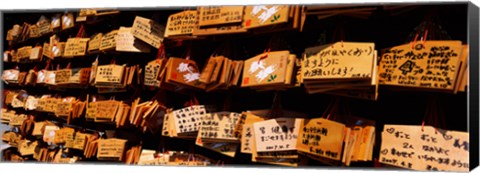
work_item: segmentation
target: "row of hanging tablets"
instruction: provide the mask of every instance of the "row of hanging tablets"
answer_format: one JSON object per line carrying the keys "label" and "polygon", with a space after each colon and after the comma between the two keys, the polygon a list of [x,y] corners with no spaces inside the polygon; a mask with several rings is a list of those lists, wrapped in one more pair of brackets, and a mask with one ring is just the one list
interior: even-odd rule
{"label": "row of hanging tablets", "polygon": [[[373,157],[375,141],[375,122],[370,120],[351,116],[343,117],[347,119],[345,124],[340,122],[342,118],[337,117],[338,112],[328,110],[319,118],[308,119],[306,114],[284,110],[264,110],[246,111],[241,113],[229,112],[217,112],[207,113],[203,105],[194,105],[180,109],[171,111],[166,114],[163,123],[162,135],[177,138],[195,139],[195,144],[234,158],[237,151],[253,155],[251,161],[288,166],[297,166],[306,164],[306,158],[310,158],[329,165],[348,165],[352,162],[360,162],[373,161]],[[442,130],[433,126],[407,125],[390,125],[386,124],[381,136],[382,141],[379,162],[388,165],[417,170],[439,170],[462,171],[468,170],[468,133],[455,131]]]}
{"label": "row of hanging tablets", "polygon": [[[338,100],[334,100],[320,118],[308,119],[306,114],[274,108],[270,110],[245,111],[240,113],[230,112],[210,112],[194,98],[189,106],[176,110],[168,109],[155,99],[141,103],[138,98],[130,105],[114,100],[98,100],[91,98],[86,109],[85,117],[99,123],[108,122],[115,122],[118,128],[128,123],[144,131],[148,129],[153,133],[159,131],[158,127],[162,126],[161,132],[163,136],[179,138],[194,139],[196,145],[204,147],[234,158],[239,147],[242,153],[252,153],[252,161],[257,162],[294,166],[304,164],[305,156],[329,164],[336,165],[343,164],[348,166],[351,162],[372,161],[373,148],[375,144],[375,122],[339,112],[339,104],[345,109],[345,104],[340,104]],[[419,170],[463,170],[468,169],[468,157],[469,146],[468,133],[440,129],[436,122],[430,123],[435,126],[405,125],[385,125],[381,137],[381,146],[379,162],[390,165]],[[37,100],[36,104],[32,97],[23,92],[15,93],[6,93],[7,105],[24,103],[26,109],[36,108],[36,110],[53,112],[58,116],[68,115],[73,117],[74,112],[73,105],[84,105],[76,99],[44,97]],[[25,122],[31,120],[25,115],[17,115],[11,112],[4,111],[1,118],[3,122],[8,122],[13,126],[24,126]],[[435,119],[431,116],[439,116],[437,112],[428,112],[428,119]],[[19,97],[27,98],[25,102],[21,101]],[[55,107],[66,111],[55,111]],[[408,161],[414,158],[416,162]],[[429,167],[421,167],[427,164]]]}
{"label": "row of hanging tablets", "polygon": [[[209,7],[201,7],[196,10],[190,10],[179,12],[168,17],[168,21],[165,26],[147,18],[137,16],[131,27],[122,27],[107,33],[96,33],[89,38],[85,38],[84,26],[82,23],[76,38],[70,38],[65,42],[60,42],[59,38],[54,35],[50,37],[50,43],[43,43],[43,55],[49,58],[84,56],[86,52],[90,53],[118,51],[123,52],[150,52],[151,46],[158,48],[165,38],[187,38],[193,35],[195,37],[209,35],[242,33],[254,28],[255,29],[273,25],[280,26],[280,28],[301,29],[305,18],[305,7],[282,5],[271,5],[267,6],[231,6]],[[7,32],[7,41],[13,41],[22,42],[29,38],[34,38],[58,31],[61,20],[62,30],[74,27],[75,22],[83,22],[89,17],[103,15],[94,9],[82,9],[78,15],[77,20],[72,19],[74,18],[73,13],[66,13],[60,19],[60,15],[54,15],[51,21],[44,16],[40,17],[39,21],[34,24],[25,23],[21,26],[17,24]],[[25,46],[16,50],[8,49],[5,53],[4,61],[11,62],[20,62],[25,59],[36,60],[41,60],[42,56],[42,47],[39,42],[35,47],[29,46]],[[115,10],[102,13],[109,14],[115,14],[120,12]],[[214,26],[219,24],[227,24],[220,27]]]}
{"label": "row of hanging tablets", "polygon": [[[32,115],[16,115],[14,111],[8,111],[2,108],[2,123],[6,123],[10,122],[10,126],[19,128],[19,131],[6,131],[2,136],[2,141],[6,142],[9,146],[17,148],[18,154],[20,161],[25,161],[32,158],[38,161],[44,162],[61,163],[73,163],[94,157],[99,160],[116,161],[123,161],[127,164],[147,164],[146,159],[140,155],[146,155],[140,146],[133,146],[128,149],[126,144],[127,140],[110,137],[106,138],[99,135],[100,134],[91,130],[79,130],[78,127],[69,125],[61,127],[56,123],[49,121],[42,121],[36,122]],[[198,155],[182,152],[171,151],[163,154],[162,163],[155,163],[161,165],[173,165],[204,166],[209,165],[212,161],[208,158]],[[76,153],[69,150],[82,151],[82,155],[72,154],[70,153]],[[2,147],[2,151],[6,149]]]}
{"label": "row of hanging tablets", "polygon": [[[29,58],[33,60],[40,60],[42,55],[52,59],[56,57],[67,57],[83,56],[87,53],[118,51],[131,52],[150,52],[151,47],[159,49],[157,60],[150,62],[145,69],[145,84],[149,86],[158,86],[172,89],[174,85],[207,90],[222,89],[232,86],[250,87],[259,90],[282,89],[304,85],[309,94],[324,93],[370,99],[376,99],[378,95],[378,85],[399,86],[405,86],[410,88],[440,91],[454,93],[465,90],[468,83],[468,46],[453,40],[417,41],[385,49],[378,54],[373,43],[347,42],[342,41],[305,49],[304,55],[300,58],[287,50],[270,51],[268,45],[265,52],[244,61],[232,61],[229,57],[213,54],[206,62],[202,71],[188,52],[185,58],[166,57],[164,53],[163,40],[167,38],[181,36],[195,36],[195,31],[205,29],[214,33],[219,30],[209,30],[213,24],[226,23],[233,25],[240,24],[247,29],[298,21],[290,18],[304,17],[303,10],[296,6],[232,6],[230,7],[208,7],[184,11],[170,16],[165,27],[150,19],[137,16],[131,27],[120,27],[105,34],[101,33],[94,34],[91,38],[85,38],[84,25],[80,27],[76,38],[70,38],[65,42],[60,42],[59,38],[54,35],[50,38],[49,43],[45,43],[42,49],[40,45],[23,47],[16,50],[7,50],[4,54],[4,60],[8,61]],[[9,75],[3,75],[10,81],[16,81],[23,78],[15,77],[17,72],[13,70]],[[95,10],[85,11],[79,16],[88,16],[97,14]],[[111,77],[114,82],[122,79],[122,73],[119,77]],[[201,16],[192,18],[194,13]],[[229,15],[220,16],[221,12]],[[191,28],[183,30],[177,28]]]}
{"label": "row of hanging tablets", "polygon": [[91,68],[81,68],[71,69],[67,64],[67,69],[57,70],[48,70],[49,62],[44,70],[24,72],[15,69],[5,70],[3,74],[3,80],[9,83],[44,83],[52,85],[73,84],[93,84],[105,92],[109,92],[108,88],[116,88],[112,92],[118,92],[125,91],[125,86],[134,83],[139,84],[143,81],[144,85],[179,91],[178,87],[200,89],[208,91],[223,89],[233,86],[249,87],[258,90],[279,90],[303,85],[309,94],[324,93],[348,96],[355,96],[367,99],[378,99],[378,85],[395,86],[402,86],[416,89],[431,90],[454,93],[458,91],[465,91],[468,80],[468,46],[462,45],[460,41],[426,41],[418,44],[420,48],[412,48],[413,43],[394,47],[387,50],[382,54],[382,58],[378,60],[376,51],[373,43],[340,42],[306,49],[304,57],[300,60],[293,54],[288,51],[268,51],[244,61],[230,59],[221,55],[211,55],[201,72],[194,60],[190,59],[189,55],[185,58],[170,57],[166,59],[162,46],[157,58],[146,65],[143,78],[139,66],[126,67],[121,65],[99,65],[96,60]]}
{"label": "row of hanging tablets", "polygon": [[50,18],[42,15],[37,22],[32,24],[25,22],[21,25],[17,24],[13,25],[13,27],[7,31],[6,40],[11,44],[15,44],[21,43],[30,39],[41,37],[47,35],[56,33],[73,28],[76,25],[75,22],[81,22],[85,21],[85,17],[90,16],[90,17],[97,16],[109,15],[113,14],[117,14],[120,12],[118,10],[100,9],[81,9],[76,18],[72,12],[66,12],[63,14],[53,14]]}
{"label": "row of hanging tablets", "polygon": [[[139,17],[135,22],[134,27],[139,26],[140,30],[131,32],[138,36],[142,40],[155,47],[159,46],[157,41],[163,40],[164,37],[169,38],[196,38],[209,35],[242,33],[247,32],[252,30],[258,32],[267,32],[273,30],[264,26],[275,26],[275,29],[297,29],[302,30],[306,15],[305,12],[306,7],[284,5],[259,5],[257,6],[230,6],[200,7],[197,9],[186,10],[170,15],[166,24],[166,27],[155,22],[149,22],[147,18]],[[81,23],[86,21],[97,20],[96,17],[106,15],[117,14],[121,12],[116,10],[86,9],[81,9],[75,20],[73,13],[58,14],[54,15],[50,19],[42,15],[36,24],[31,24],[24,22],[21,26],[17,24],[7,31],[6,41],[11,41],[16,43],[20,43],[30,38],[35,38],[62,30],[74,27],[76,23]],[[141,30],[154,30],[154,32],[144,32]],[[150,38],[151,34],[161,40]],[[91,39],[97,36],[103,37],[102,35],[97,35]]]}
{"label": "row of hanging tablets", "polygon": [[[21,108],[30,111],[34,111],[52,113],[58,118],[65,119],[67,124],[71,124],[72,121],[82,118],[88,121],[99,123],[110,123],[115,124],[117,128],[132,125],[145,131],[148,129],[159,129],[152,124],[151,124],[158,115],[164,113],[166,109],[165,106],[157,101],[150,101],[139,103],[140,98],[136,99],[131,105],[121,101],[115,100],[113,97],[107,100],[97,100],[97,96],[93,95],[92,96],[88,95],[84,98],[80,97],[61,97],[50,95],[34,96],[22,90],[20,91],[5,91],[5,104],[15,108]],[[2,116],[2,121],[13,126],[21,125],[26,116],[13,114],[8,112]]]}

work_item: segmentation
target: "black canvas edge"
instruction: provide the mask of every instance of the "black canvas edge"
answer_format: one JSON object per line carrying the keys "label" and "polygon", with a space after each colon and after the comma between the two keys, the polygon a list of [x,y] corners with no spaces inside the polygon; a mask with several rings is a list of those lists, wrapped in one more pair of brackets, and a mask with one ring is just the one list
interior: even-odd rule
{"label": "black canvas edge", "polygon": [[467,21],[468,28],[467,37],[469,48],[469,84],[468,93],[469,93],[467,97],[468,101],[468,127],[470,140],[469,151],[469,165],[471,170],[479,166],[479,125],[479,63],[479,9],[476,5],[469,1],[468,10],[468,23]]}

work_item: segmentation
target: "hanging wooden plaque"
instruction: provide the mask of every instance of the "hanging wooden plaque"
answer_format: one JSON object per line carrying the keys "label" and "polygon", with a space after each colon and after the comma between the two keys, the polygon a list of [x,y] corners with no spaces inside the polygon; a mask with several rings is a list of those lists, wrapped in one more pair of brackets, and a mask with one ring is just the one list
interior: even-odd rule
{"label": "hanging wooden plaque", "polygon": [[65,42],[60,42],[56,43],[50,43],[49,48],[50,49],[46,52],[50,54],[46,57],[48,57],[52,59],[54,59],[54,58],[63,56],[65,48]]}
{"label": "hanging wooden plaque", "polygon": [[70,69],[60,69],[62,70],[57,70],[55,74],[55,83],[58,84],[63,84],[68,83],[69,80],[72,74],[72,70]]}
{"label": "hanging wooden plaque", "polygon": [[161,70],[165,67],[166,63],[167,60],[163,59],[159,60],[155,60],[150,62],[145,66],[144,79],[144,85],[148,86],[152,86],[159,87],[160,85],[160,80],[158,80],[160,73]]}
{"label": "hanging wooden plaque", "polygon": [[75,140],[74,138],[73,146],[72,148],[74,149],[81,150],[83,151],[85,147],[86,144],[87,134],[78,132],[75,135]]}
{"label": "hanging wooden plaque", "polygon": [[379,163],[410,169],[422,171],[469,171],[469,134],[465,132],[451,131],[435,128],[431,126],[425,126],[389,125],[385,125],[382,134],[382,143],[380,149]]}
{"label": "hanging wooden plaque", "polygon": [[88,43],[88,52],[92,52],[97,51],[100,49],[101,41],[102,41],[103,33],[98,33],[94,35],[90,38],[90,39]]}
{"label": "hanging wooden plaque", "polygon": [[112,160],[110,159],[117,160],[122,160],[122,158],[124,154],[125,145],[127,141],[128,140],[118,139],[99,139],[98,142],[98,149],[97,158],[101,159],[105,159]]}
{"label": "hanging wooden plaque", "polygon": [[177,84],[185,85],[197,88],[201,88],[199,89],[205,88],[205,84],[200,82],[199,79],[200,78],[200,74],[199,70],[195,61],[179,58],[170,57],[169,60],[167,67],[166,82],[170,83],[171,82]]}
{"label": "hanging wooden plaque", "polygon": [[55,78],[56,80],[56,71],[45,71],[45,83],[51,85],[56,85]]}
{"label": "hanging wooden plaque", "polygon": [[87,107],[86,114],[85,116],[86,120],[94,120],[96,115],[97,109],[97,102],[89,102]]}
{"label": "hanging wooden plaque", "polygon": [[37,141],[21,140],[18,145],[18,149],[19,153],[23,156],[33,155],[35,152],[35,148],[37,147],[38,143]]}
{"label": "hanging wooden plaque", "polygon": [[131,32],[132,29],[129,27],[120,27],[117,34],[115,38],[116,42],[116,51],[129,52],[139,52],[148,53],[151,51],[151,47],[146,44],[146,43],[139,40],[134,37]]}
{"label": "hanging wooden plaque", "polygon": [[[27,119],[27,115],[23,114],[19,114],[21,115],[12,116],[10,119],[9,125],[12,126],[21,126],[26,119]],[[13,102],[12,105],[13,106],[15,107],[17,106],[14,106],[14,104]],[[14,99],[14,101],[15,103],[15,100],[18,100],[16,99]]]}
{"label": "hanging wooden plaque", "polygon": [[72,128],[64,128],[64,132],[65,138],[64,136],[65,142],[65,147],[68,148],[73,148],[74,144],[75,135],[74,137],[75,130]]}
{"label": "hanging wooden plaque", "polygon": [[64,52],[63,56],[65,57],[84,56],[86,52],[87,48],[87,43],[88,45],[89,38],[69,38],[65,44]]}
{"label": "hanging wooden plaque", "polygon": [[29,29],[30,29],[29,33],[29,37],[31,38],[35,38],[41,36],[40,34],[39,27],[35,24],[31,25],[30,25]]}
{"label": "hanging wooden plaque", "polygon": [[35,110],[37,107],[38,99],[32,96],[28,96],[28,97],[25,103],[25,109],[28,110]]}
{"label": "hanging wooden plaque", "polygon": [[194,29],[192,35],[195,36],[215,35],[230,34],[244,33],[247,32],[247,29],[245,29],[243,23],[239,23],[241,24],[225,25],[213,26],[209,27],[201,28],[198,27]]}
{"label": "hanging wooden plaque", "polygon": [[334,160],[340,160],[343,147],[344,131],[345,125],[340,123],[321,118],[305,120],[301,128],[299,135],[299,139],[297,142],[297,149],[304,152]]}
{"label": "hanging wooden plaque", "polygon": [[108,101],[100,101],[96,102],[96,107],[95,118],[96,122],[98,120],[107,120],[111,122],[113,121],[121,103],[121,102],[106,100]]}
{"label": "hanging wooden plaque", "polygon": [[161,25],[149,19],[138,16],[136,16],[133,26],[131,31],[133,36],[149,44],[155,48],[158,48],[163,41],[164,34],[165,30],[164,26]]}
{"label": "hanging wooden plaque", "polygon": [[52,143],[54,142],[55,132],[60,129],[58,126],[52,125],[49,125],[45,126],[45,127],[43,139],[43,141],[48,143]]}
{"label": "hanging wooden plaque", "polygon": [[35,122],[34,124],[34,128],[32,132],[32,135],[35,136],[42,136],[43,134],[42,129],[43,129],[45,124],[47,123],[44,122]]}
{"label": "hanging wooden plaque", "polygon": [[243,70],[243,77],[241,86],[246,87],[264,85],[269,85],[280,84],[285,83],[287,67],[287,63],[289,55],[289,51],[276,51],[274,52],[264,53],[256,56],[245,61],[245,66]]}
{"label": "hanging wooden plaque", "polygon": [[412,44],[406,44],[388,49],[382,56],[379,66],[379,84],[411,87],[432,89],[449,90],[453,90],[455,86],[456,78],[458,72],[460,59],[462,52],[462,45],[461,41],[426,41],[414,44],[412,49]]}
{"label": "hanging wooden plaque", "polygon": [[216,141],[220,140],[224,142],[227,141],[237,141],[240,139],[236,137],[235,138],[234,133],[235,127],[241,115],[242,114],[236,113],[227,113],[219,112],[221,113],[205,114],[201,120],[200,133],[200,137],[202,138],[203,142]]}
{"label": "hanging wooden plaque", "polygon": [[102,66],[98,66],[95,78],[95,84],[107,83],[108,84],[121,84],[123,78],[125,66],[119,65],[100,65]]}
{"label": "hanging wooden plaque", "polygon": [[25,46],[21,48],[20,47],[17,51],[17,54],[16,55],[19,60],[26,59],[28,59],[30,56],[32,48],[32,46]]}
{"label": "hanging wooden plaque", "polygon": [[31,60],[42,60],[42,55],[43,51],[41,46],[35,46],[35,47],[31,49],[31,52],[29,58]]}
{"label": "hanging wooden plaque", "polygon": [[51,32],[51,24],[49,20],[43,16],[41,16],[41,17],[37,23],[37,25],[39,29],[39,34],[42,35],[47,34]]}
{"label": "hanging wooden plaque", "polygon": [[198,14],[197,10],[186,10],[188,11],[184,11],[174,14],[170,15],[168,19],[167,24],[165,31],[165,37],[175,36],[180,35],[185,35],[192,34],[198,22]]}
{"label": "hanging wooden plaque", "polygon": [[62,16],[62,28],[63,30],[73,27],[75,23],[74,17],[72,13],[67,13]]}
{"label": "hanging wooden plaque", "polygon": [[242,22],[244,6],[204,6],[198,8],[199,14],[199,20],[198,25],[200,26],[217,25],[224,24],[237,23]]}
{"label": "hanging wooden plaque", "polygon": [[101,51],[105,51],[113,49],[115,49],[116,45],[116,38],[118,31],[119,30],[113,30],[106,34],[101,38],[101,43],[99,49]]}
{"label": "hanging wooden plaque", "polygon": [[58,102],[57,107],[55,113],[56,116],[59,117],[69,117],[71,114],[73,108],[72,106],[72,102],[70,101],[60,101],[62,102]]}
{"label": "hanging wooden plaque", "polygon": [[374,54],[375,50],[374,43],[344,42],[336,42],[338,43],[324,45],[316,47],[308,48],[305,51],[305,56],[302,60],[302,80],[317,79],[347,79],[372,78],[374,63]]}
{"label": "hanging wooden plaque", "polygon": [[201,119],[206,112],[206,111],[203,105],[195,105],[193,106],[187,107],[182,109],[176,110],[172,112],[172,119],[174,123],[176,132],[179,133],[184,133],[195,132],[199,130],[201,123]]}
{"label": "hanging wooden plaque", "polygon": [[90,76],[91,70],[91,68],[74,68],[76,69],[72,69],[72,74],[70,78],[69,79],[69,83],[76,84],[80,84],[84,85],[88,84],[88,81]]}
{"label": "hanging wooden plaque", "polygon": [[195,144],[199,146],[203,147],[230,157],[235,157],[236,152],[240,144],[239,143],[225,142],[214,142],[208,143],[203,141],[203,140],[200,136],[202,132],[202,129],[200,129]]}
{"label": "hanging wooden plaque", "polygon": [[246,6],[245,10],[244,19],[244,25],[247,29],[265,26],[287,22],[289,17],[289,6],[287,5],[257,5],[255,6]]}
{"label": "hanging wooden plaque", "polygon": [[52,19],[50,25],[50,30],[53,31],[57,31],[61,29],[62,21],[61,23],[62,19],[61,14],[54,14],[56,15],[52,16]]}
{"label": "hanging wooden plaque", "polygon": [[2,80],[9,82],[16,83],[18,83],[18,80],[20,72],[19,70],[11,69],[9,70],[4,70],[2,74]]}
{"label": "hanging wooden plaque", "polygon": [[303,119],[297,118],[277,118],[255,123],[253,124],[255,136],[256,148],[256,152],[266,152],[281,151],[296,150],[297,140],[299,132]]}

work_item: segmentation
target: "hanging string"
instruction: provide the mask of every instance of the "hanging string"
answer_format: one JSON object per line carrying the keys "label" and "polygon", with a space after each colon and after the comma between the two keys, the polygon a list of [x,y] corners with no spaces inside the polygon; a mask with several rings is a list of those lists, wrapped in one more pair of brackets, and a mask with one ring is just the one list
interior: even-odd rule
{"label": "hanging string", "polygon": [[77,33],[76,38],[82,38],[85,34],[84,24],[81,24],[81,25],[78,32]]}
{"label": "hanging string", "polygon": [[272,48],[273,49],[278,49],[278,44],[280,41],[279,42],[278,37],[277,35],[273,35],[268,42],[265,49],[264,50],[263,55],[259,59],[257,63],[260,63],[262,59],[263,60],[267,58],[268,58],[269,54]]}
{"label": "hanging string", "polygon": [[190,96],[190,100],[185,103],[184,106],[187,107],[197,105],[199,105],[199,102],[194,94],[192,93]]}
{"label": "hanging string", "polygon": [[429,107],[427,104],[426,113],[425,111],[424,115],[421,125],[422,123],[422,128],[421,129],[423,133],[426,119],[428,112]]}
{"label": "hanging string", "polygon": [[50,65],[50,64],[52,61],[53,60],[47,59],[47,63],[45,65],[45,70],[47,70]]}
{"label": "hanging string", "polygon": [[322,118],[329,120],[331,115],[332,114],[336,114],[338,111],[338,101],[339,103],[338,97],[333,97],[331,101],[327,107],[327,108],[324,112],[322,116]]}
{"label": "hanging string", "polygon": [[270,49],[274,46],[275,43],[278,43],[276,39],[277,37],[277,35],[276,34],[272,35],[272,36],[269,40],[265,49],[265,50]]}
{"label": "hanging string", "polygon": [[223,43],[221,44],[212,52],[211,56],[215,56],[213,57],[220,55],[218,54],[223,55],[224,52],[223,52],[226,46],[227,41],[223,41],[225,42],[221,42]]}
{"label": "hanging string", "polygon": [[331,101],[330,102],[327,106],[327,107],[321,117],[322,118],[326,119],[326,117],[328,113],[329,110],[330,112],[330,108],[331,110],[334,103],[333,104],[333,100]]}
{"label": "hanging string", "polygon": [[439,106],[438,105],[438,98],[434,96],[431,96],[429,99],[425,113],[423,119],[422,123],[422,127],[421,129],[423,133],[425,125],[430,125],[434,127],[436,133],[438,132],[437,128],[445,128],[443,122],[441,122],[440,121],[438,117],[441,116],[440,120],[441,119],[443,121],[444,118],[442,113],[440,112],[442,111],[438,111]]}
{"label": "hanging string", "polygon": [[185,54],[185,59],[190,60],[191,58],[191,54],[192,44],[190,41],[187,46],[187,50]]}
{"label": "hanging string", "polygon": [[416,41],[418,37],[418,32],[415,36],[415,37],[411,44],[411,48],[414,49],[416,42]]}
{"label": "hanging string", "polygon": [[259,64],[261,60],[268,58],[270,52],[270,48],[267,49],[262,53],[266,55],[263,55],[263,56],[259,58],[258,62]]}
{"label": "hanging string", "polygon": [[269,50],[273,51],[282,50],[288,50],[290,46],[289,47],[289,43],[286,40],[285,35],[283,35],[279,33],[274,33],[270,38],[264,50],[264,54],[265,52],[269,52]]}
{"label": "hanging string", "polygon": [[36,64],[33,69],[33,71],[37,72],[38,70],[38,64]]}
{"label": "hanging string", "polygon": [[188,159],[190,162],[190,157],[194,162],[195,160],[195,146],[194,145],[190,145],[190,150],[189,159]]}
{"label": "hanging string", "polygon": [[451,40],[451,38],[449,34],[444,30],[440,24],[442,20],[440,20],[438,13],[438,8],[436,7],[430,7],[425,14],[423,21],[417,26],[412,31],[407,38],[406,43],[412,42],[415,39],[413,39],[416,35],[420,35],[423,34],[423,38],[422,39],[424,45],[428,37],[431,40]]}
{"label": "hanging string", "polygon": [[163,43],[161,44],[160,45],[158,49],[157,56],[157,62],[161,59],[167,58],[166,57],[165,52],[165,47]]}
{"label": "hanging string", "polygon": [[216,164],[216,166],[224,166],[224,161],[220,160],[218,160]]}
{"label": "hanging string", "polygon": [[196,96],[194,94],[193,96],[193,100],[195,105],[199,105],[199,101],[198,101]]}
{"label": "hanging string", "polygon": [[335,119],[336,118],[336,114],[338,114],[338,106],[339,100],[338,98],[334,98],[333,105],[331,108],[330,112],[327,114],[327,118],[325,119],[330,120],[330,117],[333,113],[334,115],[335,116],[331,119]]}
{"label": "hanging string", "polygon": [[422,129],[421,127],[422,132],[424,131],[424,127],[426,123],[431,123],[429,122],[425,122],[428,121],[431,117],[431,115],[430,115],[432,107],[432,103],[430,100],[427,104],[426,108],[422,122]]}
{"label": "hanging string", "polygon": [[426,29],[424,33],[424,37],[421,39],[423,40],[422,44],[424,44],[424,46],[428,36],[428,29]]}

